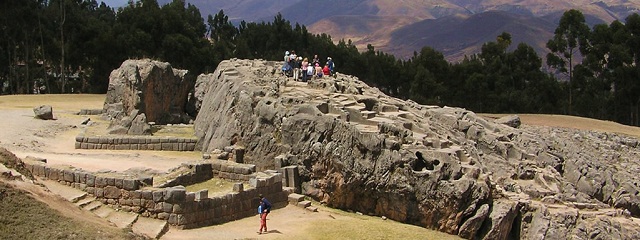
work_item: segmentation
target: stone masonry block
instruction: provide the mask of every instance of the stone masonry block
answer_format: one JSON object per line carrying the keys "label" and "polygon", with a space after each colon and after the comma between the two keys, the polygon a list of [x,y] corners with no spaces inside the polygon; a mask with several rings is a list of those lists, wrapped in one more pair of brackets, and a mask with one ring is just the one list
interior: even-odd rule
{"label": "stone masonry block", "polygon": [[297,205],[298,202],[304,201],[304,195],[293,193],[288,195],[288,202],[293,205]]}
{"label": "stone masonry block", "polygon": [[195,193],[191,192],[187,192],[185,196],[185,200],[183,201],[187,202],[191,202],[195,201]]}
{"label": "stone masonry block", "polygon": [[294,188],[296,193],[300,193],[301,191],[301,181],[298,168],[297,166],[287,166],[285,168],[287,172],[287,182],[288,182],[286,186]]}
{"label": "stone masonry block", "polygon": [[243,192],[244,188],[243,187],[243,183],[234,183],[233,188],[233,192]]}
{"label": "stone masonry block", "polygon": [[171,203],[176,203],[185,201],[186,197],[186,190],[183,188],[175,187],[171,187],[173,188],[166,188],[164,192],[164,201]]}
{"label": "stone masonry block", "polygon": [[157,203],[158,202],[163,201],[164,197],[164,190],[157,190],[152,192],[153,200],[153,201]]}
{"label": "stone masonry block", "polygon": [[119,178],[114,178],[114,186],[118,188],[123,188],[123,179]]}
{"label": "stone masonry block", "polygon": [[195,192],[195,201],[201,201],[207,198],[208,198],[208,190],[206,189],[202,190],[201,190],[197,192]]}
{"label": "stone masonry block", "polygon": [[124,179],[122,180],[123,182],[122,187],[123,189],[131,191],[136,190],[139,188],[139,181],[134,179]]}
{"label": "stone masonry block", "polygon": [[74,174],[72,170],[64,170],[63,173],[64,175],[63,180],[67,182],[74,182],[75,180]]}
{"label": "stone masonry block", "polygon": [[115,186],[115,179],[111,177],[106,177],[105,180],[106,178],[106,182],[107,186]]}
{"label": "stone masonry block", "polygon": [[121,190],[113,186],[108,186],[104,188],[104,196],[105,198],[116,199],[120,198],[121,194]]}
{"label": "stone masonry block", "polygon": [[162,205],[162,212],[171,213],[173,212],[173,207],[174,205],[170,203],[164,202]]}
{"label": "stone masonry block", "polygon": [[149,190],[142,190],[141,193],[141,198],[147,200],[153,200],[153,192]]}
{"label": "stone masonry block", "polygon": [[86,182],[87,186],[92,187],[96,186],[95,185],[95,181],[96,179],[95,175],[89,173],[89,174],[86,175]]}

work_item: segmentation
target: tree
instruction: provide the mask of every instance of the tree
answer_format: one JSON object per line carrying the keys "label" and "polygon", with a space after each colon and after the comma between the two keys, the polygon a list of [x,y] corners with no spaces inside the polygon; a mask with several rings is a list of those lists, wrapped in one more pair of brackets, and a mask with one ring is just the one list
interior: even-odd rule
{"label": "tree", "polygon": [[587,50],[588,46],[587,38],[589,34],[590,30],[582,13],[577,10],[573,9],[565,12],[561,18],[558,26],[554,32],[553,38],[547,42],[547,48],[551,51],[547,56],[547,64],[551,67],[557,69],[559,72],[568,74],[569,97],[568,111],[570,115],[572,111],[572,87],[573,70],[576,54],[580,53],[584,54]]}

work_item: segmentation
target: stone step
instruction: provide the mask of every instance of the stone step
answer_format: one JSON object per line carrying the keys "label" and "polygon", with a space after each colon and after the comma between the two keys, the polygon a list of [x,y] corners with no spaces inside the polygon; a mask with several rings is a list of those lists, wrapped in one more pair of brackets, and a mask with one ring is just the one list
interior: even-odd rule
{"label": "stone step", "polygon": [[316,207],[308,206],[310,207],[306,207],[305,210],[312,212],[318,212],[318,208]]}
{"label": "stone step", "polygon": [[108,218],[109,216],[110,215],[115,212],[115,210],[105,205],[102,205],[92,211],[93,213],[102,218]]}
{"label": "stone step", "polygon": [[358,102],[351,100],[347,100],[345,101],[341,101],[340,104],[346,107],[358,105]]}
{"label": "stone step", "polygon": [[40,182],[46,185],[44,186],[48,189],[53,193],[62,197],[68,201],[75,203],[89,195],[85,192],[60,183],[56,181],[49,180],[45,180]]}
{"label": "stone step", "polygon": [[304,201],[298,202],[297,206],[303,208],[310,207],[311,205],[311,201],[305,200],[307,201]]}
{"label": "stone step", "polygon": [[74,204],[79,207],[82,208],[87,205],[94,202],[96,199],[95,197],[89,196],[87,197],[83,197],[85,198],[81,199],[75,203]]}
{"label": "stone step", "polygon": [[131,227],[138,218],[138,214],[119,211],[114,210],[111,214],[108,215],[107,220],[110,222],[114,223],[117,227],[122,228]]}
{"label": "stone step", "polygon": [[97,209],[99,207],[104,205],[99,201],[92,201],[92,202],[82,207],[85,210],[89,211],[93,211]]}
{"label": "stone step", "polygon": [[372,111],[361,111],[361,115],[362,113],[363,118],[368,119],[372,119],[372,118],[376,117],[377,113],[378,112]]}
{"label": "stone step", "polygon": [[169,226],[167,222],[163,220],[148,218],[143,217],[139,217],[132,227],[132,231],[137,234],[141,234],[153,239],[158,239],[168,230]]}
{"label": "stone step", "polygon": [[288,195],[288,200],[290,204],[297,205],[298,202],[304,201],[304,197],[306,196],[300,194],[294,193]]}

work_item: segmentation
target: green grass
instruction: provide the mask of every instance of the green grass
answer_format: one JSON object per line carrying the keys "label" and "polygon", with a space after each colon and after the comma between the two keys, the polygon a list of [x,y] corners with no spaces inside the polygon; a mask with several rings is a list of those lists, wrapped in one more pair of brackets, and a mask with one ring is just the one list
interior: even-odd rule
{"label": "green grass", "polygon": [[126,233],[125,230],[109,229],[74,220],[63,216],[43,203],[29,196],[26,192],[15,189],[4,183],[0,183],[0,239],[131,239],[135,237]]}

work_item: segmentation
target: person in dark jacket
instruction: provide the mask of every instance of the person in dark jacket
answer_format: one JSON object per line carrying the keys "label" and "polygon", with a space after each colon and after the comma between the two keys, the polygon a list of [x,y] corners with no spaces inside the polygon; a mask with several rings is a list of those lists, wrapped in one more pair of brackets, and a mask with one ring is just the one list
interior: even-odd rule
{"label": "person in dark jacket", "polygon": [[271,204],[266,198],[261,195],[259,196],[260,200],[260,205],[259,210],[261,211],[260,218],[261,219],[260,224],[260,229],[258,233],[261,234],[263,233],[263,229],[264,229],[264,233],[268,233],[266,219],[267,221],[267,216],[270,212],[271,208]]}

